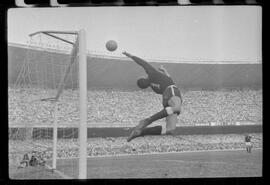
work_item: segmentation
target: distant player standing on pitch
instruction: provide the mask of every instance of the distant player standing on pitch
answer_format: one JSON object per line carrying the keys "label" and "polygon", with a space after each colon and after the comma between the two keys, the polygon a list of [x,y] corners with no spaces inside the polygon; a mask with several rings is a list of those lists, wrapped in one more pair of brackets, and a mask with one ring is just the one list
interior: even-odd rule
{"label": "distant player standing on pitch", "polygon": [[246,136],[245,134],[245,138],[246,150],[248,153],[251,153],[252,144],[251,141],[251,136],[247,134]]}
{"label": "distant player standing on pitch", "polygon": [[[176,127],[177,120],[177,116],[180,114],[181,110],[182,100],[180,90],[176,86],[168,73],[165,68],[161,67],[157,70],[154,67],[144,60],[138,57],[132,55],[124,50],[123,54],[130,58],[134,61],[144,69],[148,76],[149,77],[137,79],[137,84],[141,89],[145,89],[151,87],[154,92],[162,95],[163,99],[163,105],[164,109],[157,113],[145,119],[141,120],[137,126],[133,129],[130,135],[127,140],[128,142],[135,138],[142,136],[150,135],[173,134]],[[150,127],[146,127],[153,122],[160,119],[165,118],[166,116],[166,128],[160,126]]]}

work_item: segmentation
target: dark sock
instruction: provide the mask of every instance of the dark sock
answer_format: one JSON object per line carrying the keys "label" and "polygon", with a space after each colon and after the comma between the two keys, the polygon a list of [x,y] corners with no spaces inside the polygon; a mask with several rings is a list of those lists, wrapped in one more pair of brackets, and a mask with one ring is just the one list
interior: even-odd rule
{"label": "dark sock", "polygon": [[161,135],[162,130],[162,126],[157,126],[153,127],[147,127],[142,130],[142,135],[141,133],[142,136],[147,135]]}
{"label": "dark sock", "polygon": [[155,114],[148,118],[147,117],[147,121],[149,124],[157,120],[167,117],[168,115],[165,109],[164,109],[159,112]]}

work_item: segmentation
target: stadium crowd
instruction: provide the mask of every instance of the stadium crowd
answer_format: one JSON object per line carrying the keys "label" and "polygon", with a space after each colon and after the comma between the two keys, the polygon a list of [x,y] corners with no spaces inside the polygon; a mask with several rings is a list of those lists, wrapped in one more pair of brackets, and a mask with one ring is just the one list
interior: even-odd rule
{"label": "stadium crowd", "polygon": [[[192,125],[215,122],[221,124],[227,124],[244,121],[250,121],[260,125],[262,121],[262,90],[202,90],[200,91],[183,91],[183,110],[180,116],[178,125]],[[88,142],[88,155],[93,156],[123,154],[133,154],[155,152],[188,151],[193,150],[228,149],[234,149],[245,148],[244,135],[204,135],[182,136],[156,136],[137,138],[135,142],[127,143],[125,138],[91,138],[91,142]],[[98,123],[108,123],[112,126],[117,123],[136,123],[141,119],[146,117],[158,111],[162,108],[161,101],[161,97],[151,92],[145,91],[128,91],[113,89],[93,89],[88,92],[88,121]],[[25,126],[28,123],[41,124],[53,124],[53,107],[52,103],[38,100],[43,92],[37,89],[15,89],[9,88],[9,125],[13,124]],[[44,139],[35,141],[35,145],[27,143],[28,141],[9,139],[9,159],[10,164],[18,164],[25,152],[36,150],[42,155],[44,159],[51,159],[52,155],[52,140]],[[78,122],[79,115],[78,108],[78,97],[76,91],[66,90],[62,93],[59,104],[58,115],[58,122]],[[78,154],[78,143],[76,139],[60,139],[58,142],[58,157],[62,158],[69,157],[76,157]],[[262,134],[253,134],[253,147],[262,147]]]}
{"label": "stadium crowd", "polygon": [[[192,151],[199,150],[232,149],[242,149],[245,153],[245,148],[244,135],[238,134],[232,134],[224,135],[221,134],[217,135],[196,135],[174,136],[146,136],[142,138],[137,138],[135,142],[126,143],[126,138],[121,137],[115,138],[91,138],[88,142],[87,153],[88,151],[88,156],[103,156],[108,155],[131,154],[141,154],[146,153],[167,152]],[[52,159],[52,147],[48,146],[52,144],[52,140],[40,140],[36,141],[36,146],[26,141],[10,140],[9,143],[9,164],[14,166],[18,165],[26,151],[30,152],[35,151],[46,161]],[[58,158],[69,158],[78,157],[78,139],[60,139],[58,142]],[[262,133],[252,133],[252,143],[254,148],[262,148]]]}
{"label": "stadium crowd", "polygon": [[[186,91],[182,91],[183,103],[182,111],[179,117],[178,125],[191,125],[215,123],[219,125],[235,124],[237,122],[252,122],[259,125],[262,121],[262,90],[212,90]],[[161,96],[155,94],[149,91],[127,91],[115,89],[93,89],[88,92],[88,123],[107,123],[111,125],[114,123],[136,123],[140,120],[161,110],[162,109]],[[9,124],[24,125],[28,123],[41,124],[51,124],[53,121],[53,104],[47,101],[39,101],[42,90],[36,89],[15,89],[9,88]],[[61,95],[58,111],[58,122],[63,123],[71,123],[78,122],[79,118],[78,103],[78,91],[66,90]]]}

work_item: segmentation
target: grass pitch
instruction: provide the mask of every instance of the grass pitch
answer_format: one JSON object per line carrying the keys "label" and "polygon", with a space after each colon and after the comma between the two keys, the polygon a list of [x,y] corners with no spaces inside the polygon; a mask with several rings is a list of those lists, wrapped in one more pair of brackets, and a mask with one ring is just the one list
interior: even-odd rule
{"label": "grass pitch", "polygon": [[[243,148],[238,150],[224,150],[202,151],[183,152],[163,153],[136,155],[100,156],[102,157],[89,157],[88,160],[87,178],[92,179],[117,179],[140,178],[190,178],[213,177],[262,177],[262,149],[254,149],[251,154],[247,153]],[[58,173],[53,173],[49,169],[29,168],[15,170],[10,176],[11,179],[55,179],[64,178]],[[66,178],[75,179],[78,177],[78,159],[75,158],[71,159],[62,159],[57,161],[58,165],[58,169]]]}

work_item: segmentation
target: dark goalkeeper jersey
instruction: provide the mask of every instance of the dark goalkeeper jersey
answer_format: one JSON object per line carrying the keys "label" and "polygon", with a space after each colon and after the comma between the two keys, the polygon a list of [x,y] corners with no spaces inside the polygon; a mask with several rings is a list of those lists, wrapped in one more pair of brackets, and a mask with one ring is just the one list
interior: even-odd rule
{"label": "dark goalkeeper jersey", "polygon": [[164,107],[170,106],[168,104],[169,99],[173,96],[177,96],[181,98],[181,102],[182,100],[180,90],[175,86],[173,81],[172,78],[154,68],[154,67],[147,62],[140,58],[135,56],[130,57],[138,64],[143,67],[147,74],[150,81],[150,86],[155,93],[160,94],[164,97],[163,98],[162,103]]}
{"label": "dark goalkeeper jersey", "polygon": [[251,136],[247,135],[249,136],[245,136],[245,142],[250,142],[251,140]]}
{"label": "dark goalkeeper jersey", "polygon": [[148,77],[150,81],[150,86],[155,93],[159,94],[163,94],[167,87],[174,84],[173,80],[168,76],[160,71],[159,71],[147,62],[140,58],[135,56],[131,56],[131,57],[138,65],[142,66],[148,75]]}

